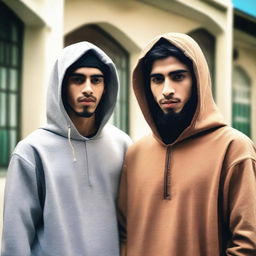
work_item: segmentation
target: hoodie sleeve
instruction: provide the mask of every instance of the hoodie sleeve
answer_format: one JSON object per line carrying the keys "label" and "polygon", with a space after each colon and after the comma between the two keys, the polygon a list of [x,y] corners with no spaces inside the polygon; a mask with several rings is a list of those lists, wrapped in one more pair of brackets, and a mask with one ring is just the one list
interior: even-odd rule
{"label": "hoodie sleeve", "polygon": [[42,210],[39,202],[36,177],[35,172],[35,168],[33,164],[16,154],[14,154],[11,159],[8,170],[5,188],[4,211],[2,243],[2,249],[1,256],[19,255],[23,256],[31,254],[31,246],[34,240],[36,232],[36,226],[42,214]]}
{"label": "hoodie sleeve", "polygon": [[247,159],[240,161],[229,168],[224,186],[224,206],[226,213],[227,221],[231,235],[231,237],[226,250],[226,255],[231,256],[247,256],[256,255],[256,163],[254,159],[247,158]]}
{"label": "hoodie sleeve", "polygon": [[118,205],[118,215],[119,231],[121,247],[121,256],[125,256],[126,254],[126,243],[127,239],[126,224],[127,204],[127,174],[126,170],[127,166],[125,165],[124,164],[121,178],[120,186],[119,190]]}

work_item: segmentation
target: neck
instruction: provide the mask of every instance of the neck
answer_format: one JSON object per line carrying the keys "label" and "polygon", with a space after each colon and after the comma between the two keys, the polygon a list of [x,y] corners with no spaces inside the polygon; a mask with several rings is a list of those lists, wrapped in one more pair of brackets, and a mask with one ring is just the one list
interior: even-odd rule
{"label": "neck", "polygon": [[84,117],[80,117],[76,115],[71,111],[70,113],[69,111],[69,116],[76,128],[80,134],[86,137],[93,135],[96,131],[96,127],[95,114],[94,114],[90,117],[86,118]]}

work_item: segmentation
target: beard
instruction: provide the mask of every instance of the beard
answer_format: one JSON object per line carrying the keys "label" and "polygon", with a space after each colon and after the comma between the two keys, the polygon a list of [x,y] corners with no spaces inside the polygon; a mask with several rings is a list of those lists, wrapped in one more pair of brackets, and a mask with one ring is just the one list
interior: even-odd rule
{"label": "beard", "polygon": [[80,112],[75,111],[69,104],[69,109],[78,117],[89,118],[93,116],[95,112],[90,112],[88,108],[89,107],[84,107],[82,111]]}
{"label": "beard", "polygon": [[197,97],[191,97],[189,101],[185,104],[182,110],[178,113],[174,112],[171,108],[167,113],[163,112],[161,108],[158,105],[153,116],[158,129],[158,131],[162,139],[165,144],[170,144],[174,142],[179,136],[190,124],[194,115],[197,103]]}
{"label": "beard", "polygon": [[184,107],[180,112],[175,112],[174,109],[168,109],[167,112],[161,111],[160,110],[161,116],[161,118],[163,122],[165,122],[172,119],[177,119],[177,120],[181,119],[185,116],[185,112],[183,111]]}

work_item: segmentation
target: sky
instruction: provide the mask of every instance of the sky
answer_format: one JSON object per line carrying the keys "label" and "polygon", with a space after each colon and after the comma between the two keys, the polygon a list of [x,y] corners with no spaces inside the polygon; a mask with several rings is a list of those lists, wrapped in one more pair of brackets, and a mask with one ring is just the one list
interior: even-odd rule
{"label": "sky", "polygon": [[232,0],[234,7],[239,10],[252,16],[256,18],[256,0]]}

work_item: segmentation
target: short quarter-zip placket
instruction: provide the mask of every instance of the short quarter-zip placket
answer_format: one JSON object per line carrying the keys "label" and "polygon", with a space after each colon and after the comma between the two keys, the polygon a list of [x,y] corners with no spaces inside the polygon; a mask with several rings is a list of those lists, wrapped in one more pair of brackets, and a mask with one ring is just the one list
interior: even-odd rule
{"label": "short quarter-zip placket", "polygon": [[171,170],[170,166],[171,152],[171,146],[168,146],[166,152],[165,164],[164,177],[164,196],[163,194],[164,200],[171,200]]}

